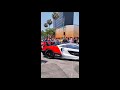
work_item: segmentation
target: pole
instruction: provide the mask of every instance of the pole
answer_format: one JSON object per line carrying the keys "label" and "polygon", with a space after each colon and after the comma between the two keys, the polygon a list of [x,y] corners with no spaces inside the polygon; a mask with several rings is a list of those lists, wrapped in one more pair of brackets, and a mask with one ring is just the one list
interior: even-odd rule
{"label": "pole", "polygon": [[[65,33],[64,28],[64,19],[65,19],[63,15],[63,34]],[[63,35],[63,39],[64,37],[65,39],[65,35]]]}
{"label": "pole", "polygon": [[55,36],[54,36],[56,39],[56,18],[55,21]]}

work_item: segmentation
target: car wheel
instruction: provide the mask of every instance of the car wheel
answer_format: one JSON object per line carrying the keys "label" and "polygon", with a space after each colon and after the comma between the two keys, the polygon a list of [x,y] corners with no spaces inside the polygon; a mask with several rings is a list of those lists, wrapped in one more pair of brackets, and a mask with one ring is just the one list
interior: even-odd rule
{"label": "car wheel", "polygon": [[51,50],[49,50],[45,52],[45,56],[50,59],[54,58],[54,54],[55,55]]}
{"label": "car wheel", "polygon": [[45,53],[46,52],[42,51],[42,54],[45,55]]}

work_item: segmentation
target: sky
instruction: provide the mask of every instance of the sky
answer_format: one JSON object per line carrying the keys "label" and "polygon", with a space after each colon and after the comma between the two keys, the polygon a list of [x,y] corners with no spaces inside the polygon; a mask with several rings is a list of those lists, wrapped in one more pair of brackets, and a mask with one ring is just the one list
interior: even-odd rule
{"label": "sky", "polygon": [[[52,15],[53,12],[41,12],[41,30],[45,30],[44,23],[46,23],[48,19],[51,19],[53,22]],[[72,22],[76,25],[79,25],[79,12],[74,12],[74,22]],[[50,28],[53,28],[53,24],[51,24]]]}

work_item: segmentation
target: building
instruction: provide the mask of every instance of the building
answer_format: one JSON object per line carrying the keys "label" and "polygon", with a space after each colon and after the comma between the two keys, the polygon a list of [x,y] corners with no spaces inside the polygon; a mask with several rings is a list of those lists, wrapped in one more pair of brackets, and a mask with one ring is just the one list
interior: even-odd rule
{"label": "building", "polygon": [[56,28],[55,37],[57,38],[70,37],[68,38],[73,37],[79,37],[79,25],[74,25],[74,12],[58,12],[59,16],[60,17],[56,20],[53,20],[53,27]]}
{"label": "building", "polygon": [[79,25],[66,25],[63,31],[63,28],[60,28],[56,29],[56,33],[55,38],[63,38],[64,34],[65,31],[65,37],[69,37],[67,38],[74,37],[72,38],[77,37],[81,36],[79,34]]}
{"label": "building", "polygon": [[[73,22],[74,12],[58,12],[59,16],[60,17],[56,20],[53,20],[53,28],[60,28],[66,25],[73,25]],[[63,24],[63,22],[64,22],[64,23]]]}

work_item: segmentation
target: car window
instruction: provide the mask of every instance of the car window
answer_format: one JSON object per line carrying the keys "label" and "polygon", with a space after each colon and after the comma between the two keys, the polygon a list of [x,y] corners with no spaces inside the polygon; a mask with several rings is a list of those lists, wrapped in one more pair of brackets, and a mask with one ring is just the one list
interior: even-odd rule
{"label": "car window", "polygon": [[66,45],[67,48],[75,49],[79,49],[79,46],[75,45]]}
{"label": "car window", "polygon": [[66,47],[66,45],[62,45],[61,47]]}

